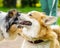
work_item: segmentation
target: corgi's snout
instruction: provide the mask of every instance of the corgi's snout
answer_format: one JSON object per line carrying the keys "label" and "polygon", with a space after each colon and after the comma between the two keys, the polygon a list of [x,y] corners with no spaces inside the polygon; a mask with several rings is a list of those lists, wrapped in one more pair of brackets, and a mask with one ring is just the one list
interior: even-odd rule
{"label": "corgi's snout", "polygon": [[23,21],[21,22],[20,23],[20,24],[30,26],[32,25],[32,22],[28,21]]}

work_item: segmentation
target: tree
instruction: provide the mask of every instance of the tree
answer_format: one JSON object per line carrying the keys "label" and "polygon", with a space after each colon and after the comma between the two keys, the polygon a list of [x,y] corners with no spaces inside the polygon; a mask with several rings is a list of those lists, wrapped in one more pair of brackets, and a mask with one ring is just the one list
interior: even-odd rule
{"label": "tree", "polygon": [[28,0],[21,0],[21,7],[26,7],[28,4]]}
{"label": "tree", "polygon": [[16,0],[3,0],[3,6],[6,7],[16,7]]}
{"label": "tree", "polygon": [[37,0],[29,0],[29,6],[31,7],[35,7],[37,2],[39,1]]}

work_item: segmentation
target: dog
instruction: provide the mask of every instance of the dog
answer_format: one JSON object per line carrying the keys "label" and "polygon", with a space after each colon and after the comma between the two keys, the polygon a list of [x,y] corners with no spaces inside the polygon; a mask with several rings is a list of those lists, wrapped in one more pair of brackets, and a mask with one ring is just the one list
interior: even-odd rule
{"label": "dog", "polygon": [[[19,25],[18,25],[20,20],[19,19],[20,14],[16,9],[12,9],[7,12],[2,12],[1,10],[0,15],[0,40],[7,39],[15,39],[18,33],[16,32]],[[18,30],[19,30],[19,29],[18,28]]]}
{"label": "dog", "polygon": [[[37,11],[33,11],[31,12],[30,12],[21,16],[20,15],[20,19],[25,20],[20,22],[21,26],[23,26],[23,27],[21,31],[23,32],[20,32],[20,35],[25,39],[21,48],[41,48],[40,44],[41,46],[40,42],[44,42],[49,41],[50,43],[49,42],[50,46],[51,47],[45,47],[48,48],[60,48],[58,38],[58,36],[60,36],[60,31],[59,34],[57,30],[59,30],[59,27],[57,26],[58,29],[54,29],[53,26],[50,25],[53,24],[55,21],[56,23],[56,18],[51,16],[50,17],[43,14]],[[59,37],[59,38],[60,38],[60,37]]]}

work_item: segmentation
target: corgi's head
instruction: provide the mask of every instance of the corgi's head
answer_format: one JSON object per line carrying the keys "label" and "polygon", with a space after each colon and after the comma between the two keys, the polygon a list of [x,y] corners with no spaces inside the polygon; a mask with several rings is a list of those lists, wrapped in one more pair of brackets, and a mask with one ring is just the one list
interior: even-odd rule
{"label": "corgi's head", "polygon": [[51,16],[50,17],[45,15],[45,14],[42,13],[37,11],[34,11],[30,12],[21,16],[20,17],[21,20],[25,20],[19,23],[23,26],[23,28],[21,34],[22,36],[28,40],[35,40],[39,38],[40,37],[44,36],[46,33],[47,27],[52,24],[56,21],[56,18]]}

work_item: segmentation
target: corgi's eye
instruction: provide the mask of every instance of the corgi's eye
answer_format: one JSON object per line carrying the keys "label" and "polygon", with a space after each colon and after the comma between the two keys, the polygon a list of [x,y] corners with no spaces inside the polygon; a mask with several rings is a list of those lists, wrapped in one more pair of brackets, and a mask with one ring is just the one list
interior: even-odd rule
{"label": "corgi's eye", "polygon": [[29,14],[29,16],[32,16],[32,14]]}

